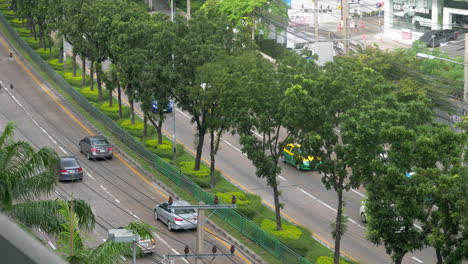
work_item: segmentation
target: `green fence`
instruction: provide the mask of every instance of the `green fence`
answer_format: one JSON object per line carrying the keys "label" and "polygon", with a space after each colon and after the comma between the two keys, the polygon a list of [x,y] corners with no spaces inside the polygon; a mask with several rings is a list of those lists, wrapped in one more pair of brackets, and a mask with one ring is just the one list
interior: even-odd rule
{"label": "green fence", "polygon": [[[41,69],[50,76],[52,80],[62,87],[79,105],[109,129],[113,134],[117,138],[149,162],[154,162],[154,167],[160,171],[180,187],[194,196],[197,200],[209,204],[213,203],[214,195],[204,190],[196,184],[176,168],[147,149],[140,142],[136,140],[126,131],[119,126],[111,119],[94,106],[59,75],[23,40],[0,12],[0,20],[5,26],[15,40]],[[311,264],[311,263],[287,246],[252,222],[235,210],[218,210],[214,212],[221,218],[247,237],[259,245],[284,263],[291,264]]]}

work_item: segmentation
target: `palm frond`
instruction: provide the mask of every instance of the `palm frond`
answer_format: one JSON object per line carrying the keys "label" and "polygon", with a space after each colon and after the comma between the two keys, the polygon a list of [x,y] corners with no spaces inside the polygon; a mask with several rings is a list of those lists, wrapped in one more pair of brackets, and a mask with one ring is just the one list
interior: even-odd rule
{"label": "palm frond", "polygon": [[72,263],[78,263],[83,262],[87,255],[86,252],[87,250],[84,245],[78,226],[79,219],[75,213],[71,212],[71,208],[67,206],[63,206],[58,212],[62,215],[65,222],[61,224],[63,231],[61,231],[57,237],[57,251],[61,252],[64,257],[68,261]]}
{"label": "palm frond", "polygon": [[11,141],[13,137],[15,127],[15,123],[13,122],[8,122],[4,130],[0,136],[0,148],[1,150],[4,146],[4,145],[9,143],[9,141]]}
{"label": "palm frond", "polygon": [[146,239],[153,238],[153,232],[157,230],[156,228],[150,225],[143,222],[133,221],[134,222],[130,222],[125,228],[125,229],[133,231],[134,234],[137,234],[141,237],[139,238]]}
{"label": "palm frond", "polygon": [[27,226],[40,228],[40,229],[49,234],[58,234],[62,229],[61,225],[64,221],[62,216],[57,211],[64,205],[63,201],[55,200],[49,200],[45,201],[32,201],[14,205],[8,210],[2,212],[21,222]]}
{"label": "palm frond", "polygon": [[122,257],[126,256],[130,256],[132,253],[132,243],[117,243],[111,240],[107,240],[107,241],[103,243],[99,246],[91,251],[89,256],[88,263],[112,264],[117,263],[125,263]]}
{"label": "palm frond", "polygon": [[[3,212],[12,217],[25,224],[25,225],[37,227],[49,234],[59,234],[63,229],[62,224],[69,220],[61,214],[60,210],[65,207],[70,208],[70,201],[52,200],[48,200],[44,201],[32,201],[14,205],[8,210]],[[74,200],[74,209],[78,219],[78,226],[83,229],[90,230],[94,227],[95,221],[95,217],[89,204],[82,200]]]}

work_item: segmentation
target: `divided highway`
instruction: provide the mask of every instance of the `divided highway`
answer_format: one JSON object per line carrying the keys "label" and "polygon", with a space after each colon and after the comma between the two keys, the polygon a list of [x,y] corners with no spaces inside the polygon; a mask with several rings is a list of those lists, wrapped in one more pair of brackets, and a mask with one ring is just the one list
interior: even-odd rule
{"label": "divided highway", "polygon": [[[195,250],[196,232],[169,232],[164,224],[154,220],[152,210],[155,204],[167,201],[167,194],[136,168],[132,167],[125,157],[117,151],[113,160],[89,161],[79,150],[77,144],[80,139],[94,133],[85,124],[78,115],[74,114],[52,91],[15,56],[15,61],[0,61],[0,79],[14,84],[14,90],[3,90],[0,94],[0,129],[10,121],[16,121],[16,138],[27,141],[37,148],[48,146],[55,149],[60,156],[72,155],[78,158],[85,172],[83,182],[72,182],[58,183],[56,190],[47,199],[68,199],[72,197],[85,200],[90,203],[96,216],[97,224],[95,230],[90,235],[89,246],[95,246],[107,238],[107,230],[125,225],[129,222],[141,220],[158,228],[156,236],[157,251],[151,256],[138,260],[139,263],[161,263],[163,254],[182,254],[185,244]],[[217,245],[219,253],[228,253],[230,245],[220,239],[205,233],[205,251],[210,252],[213,245]],[[240,263],[252,263],[238,250],[233,257],[204,260],[205,263],[233,264]],[[3,37],[0,37],[0,57],[7,57],[11,49]],[[177,259],[174,263],[193,263],[194,260]],[[49,245],[54,246],[51,240]]]}

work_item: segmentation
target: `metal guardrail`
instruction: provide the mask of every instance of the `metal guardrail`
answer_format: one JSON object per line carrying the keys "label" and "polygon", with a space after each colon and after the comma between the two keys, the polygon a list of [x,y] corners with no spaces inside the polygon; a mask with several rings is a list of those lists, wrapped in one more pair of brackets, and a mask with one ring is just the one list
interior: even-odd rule
{"label": "metal guardrail", "polygon": [[[146,160],[152,163],[156,169],[160,171],[177,185],[194,196],[198,201],[202,201],[210,205],[214,199],[214,195],[204,190],[186,176],[178,169],[150,151],[142,144],[136,140],[125,130],[119,126],[110,118],[95,107],[83,96],[49,66],[19,35],[0,11],[0,22],[3,23],[13,38],[41,69],[69,95],[85,110],[94,118],[99,121],[108,129],[113,133],[113,135]],[[260,246],[281,261],[288,264],[312,264],[298,253],[270,234],[261,229],[259,226],[245,217],[236,210],[217,210],[215,213],[221,218],[237,230]]]}

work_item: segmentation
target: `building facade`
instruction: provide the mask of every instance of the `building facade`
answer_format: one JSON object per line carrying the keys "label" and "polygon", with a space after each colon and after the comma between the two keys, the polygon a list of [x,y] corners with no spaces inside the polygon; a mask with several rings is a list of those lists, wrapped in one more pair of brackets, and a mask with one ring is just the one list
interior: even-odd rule
{"label": "building facade", "polygon": [[[429,30],[448,29],[456,28],[459,29],[466,27],[468,28],[468,0],[385,0],[384,7],[385,11],[384,20],[384,34],[388,37],[399,40],[405,40],[405,32],[409,32],[412,35],[417,36]],[[406,37],[407,40],[415,39]]]}

